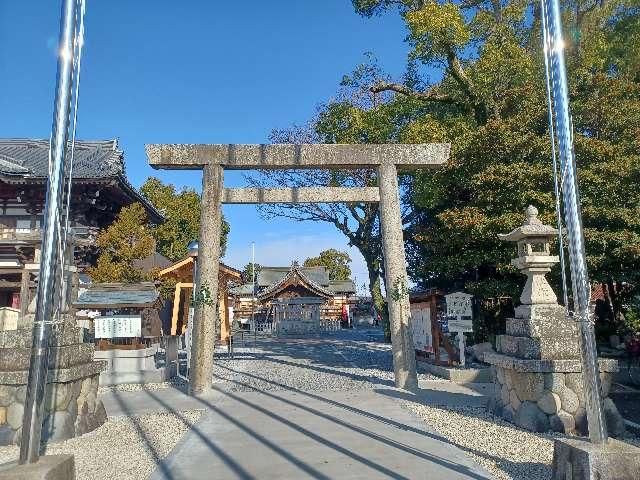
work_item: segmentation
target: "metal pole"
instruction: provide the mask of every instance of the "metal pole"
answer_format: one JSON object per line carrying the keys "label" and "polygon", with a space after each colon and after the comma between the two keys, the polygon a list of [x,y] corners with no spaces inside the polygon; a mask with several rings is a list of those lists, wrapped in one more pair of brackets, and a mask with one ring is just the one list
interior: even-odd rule
{"label": "metal pole", "polygon": [[568,86],[564,56],[564,47],[559,0],[542,0],[542,13],[546,18],[545,25],[549,41],[548,49],[545,53],[549,58],[553,97],[553,110],[558,140],[565,222],[567,230],[569,255],[574,301],[574,315],[579,324],[581,344],[582,370],[590,441],[595,444],[604,444],[608,438],[600,394],[600,380],[594,329],[589,317],[590,292],[586,260],[573,142],[572,126],[568,101]]}
{"label": "metal pole", "polygon": [[193,339],[192,340],[193,330],[193,326],[197,297],[197,286],[198,264],[198,255],[193,256],[193,267],[192,290],[192,301],[189,310],[188,322],[186,330],[187,335],[185,337],[187,360],[187,378],[189,378],[191,366],[192,351],[191,350]]}
{"label": "metal pole", "polygon": [[63,0],[61,16],[57,73],[52,133],[49,153],[51,174],[48,180],[46,198],[40,269],[29,374],[25,402],[19,463],[34,463],[38,461],[43,417],[43,403],[48,370],[48,346],[52,319],[55,287],[55,276],[59,255],[58,245],[60,233],[59,217],[61,208],[64,183],[65,159],[68,135],[73,78],[74,36],[76,25],[76,0]]}
{"label": "metal pole", "polygon": [[546,16],[544,13],[544,4],[541,0],[541,16],[543,32],[543,40],[545,71],[546,88],[548,108],[548,121],[550,133],[552,156],[556,218],[558,232],[559,252],[563,299],[563,303],[567,315],[571,311],[569,307],[567,287],[565,256],[562,221],[562,214],[560,200],[560,187],[558,179],[558,170],[556,153],[555,130],[553,124],[553,112],[550,79],[549,59],[548,52],[550,48],[548,30],[546,24]]}
{"label": "metal pole", "polygon": [[252,242],[252,304],[251,321],[254,331],[254,351],[257,346],[257,332],[255,320],[255,276],[256,278],[255,271],[255,242]]}

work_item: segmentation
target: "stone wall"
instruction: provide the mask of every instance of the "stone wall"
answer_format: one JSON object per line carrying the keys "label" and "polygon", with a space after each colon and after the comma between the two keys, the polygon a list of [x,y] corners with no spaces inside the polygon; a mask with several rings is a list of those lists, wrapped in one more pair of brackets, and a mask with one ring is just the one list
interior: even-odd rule
{"label": "stone wall", "polygon": [[[581,372],[522,372],[505,366],[493,365],[492,371],[495,388],[495,394],[489,403],[488,408],[506,420],[531,431],[542,432],[550,430],[568,434],[588,435],[588,431],[582,377]],[[613,372],[604,370],[615,369],[615,363],[601,361],[601,381],[604,410],[610,436],[622,436],[625,432],[625,426],[612,400],[608,398]],[[495,354],[494,361],[500,356]],[[579,368],[579,362],[575,366]]]}
{"label": "stone wall", "polygon": [[[103,404],[97,397],[98,381],[99,375],[104,366],[103,362],[93,362],[93,345],[84,342],[83,329],[69,325],[64,325],[54,332],[50,342],[49,377],[45,392],[45,416],[41,440],[59,441],[81,435],[98,427],[106,420],[106,414]],[[9,331],[0,331],[0,445],[20,444],[32,336],[31,328]]]}

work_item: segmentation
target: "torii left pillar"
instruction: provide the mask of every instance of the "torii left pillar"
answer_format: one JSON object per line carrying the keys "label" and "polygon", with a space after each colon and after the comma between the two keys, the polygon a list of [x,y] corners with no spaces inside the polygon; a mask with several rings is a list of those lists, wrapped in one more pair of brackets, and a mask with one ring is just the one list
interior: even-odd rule
{"label": "torii left pillar", "polygon": [[[197,276],[194,288],[207,288],[212,299],[218,299],[218,283],[222,216],[221,203],[223,184],[223,166],[215,164],[210,164],[203,167],[198,261]],[[189,380],[190,394],[196,396],[201,395],[211,389],[213,376],[213,366],[216,332],[217,309],[215,302],[211,305],[195,304],[194,309],[192,332],[191,360]]]}

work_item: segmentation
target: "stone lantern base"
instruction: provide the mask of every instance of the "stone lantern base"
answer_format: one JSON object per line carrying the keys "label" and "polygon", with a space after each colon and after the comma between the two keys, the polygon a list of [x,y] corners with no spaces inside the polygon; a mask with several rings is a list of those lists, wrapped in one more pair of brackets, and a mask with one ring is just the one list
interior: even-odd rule
{"label": "stone lantern base", "polygon": [[[43,441],[58,441],[81,435],[94,429],[103,424],[107,417],[103,404],[97,397],[97,392],[100,372],[104,369],[105,362],[97,362],[93,360],[94,347],[93,343],[85,343],[83,329],[69,324],[64,324],[55,331],[50,340],[49,370],[45,394],[45,415],[42,436]],[[20,328],[12,331],[0,331],[0,445],[19,444],[21,439],[22,424],[31,350],[32,336],[32,328]]]}
{"label": "stone lantern base", "polygon": [[[552,430],[568,434],[588,435],[582,374],[582,363],[579,357],[579,346],[577,325],[565,317],[564,308],[558,305],[542,305],[523,305],[516,308],[516,318],[507,319],[507,335],[498,336],[496,353],[485,353],[485,361],[493,366],[494,395],[488,405],[489,409],[506,420],[528,430],[539,432]],[[618,370],[617,360],[599,359],[599,365],[604,411],[610,436],[617,437],[624,435],[625,429],[623,420],[614,404],[608,396],[613,374]]]}

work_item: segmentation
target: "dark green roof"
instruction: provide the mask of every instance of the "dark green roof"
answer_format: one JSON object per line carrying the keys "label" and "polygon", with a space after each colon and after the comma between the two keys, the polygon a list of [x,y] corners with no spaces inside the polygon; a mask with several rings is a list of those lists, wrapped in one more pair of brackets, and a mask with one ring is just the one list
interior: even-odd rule
{"label": "dark green roof", "polygon": [[[279,282],[288,274],[292,267],[263,267],[258,273],[257,284],[259,289],[264,287],[268,287]],[[329,287],[329,277],[325,267],[321,266],[316,267],[300,267],[300,271],[311,281],[321,286],[325,287]]]}
{"label": "dark green roof", "polygon": [[143,284],[136,284],[127,285],[119,284],[99,284],[92,286],[80,295],[74,306],[82,308],[122,308],[129,307],[133,308],[138,307],[143,308],[148,306],[152,306],[159,300],[159,293],[155,288],[153,284]]}
{"label": "dark green roof", "polygon": [[335,293],[356,293],[356,288],[354,282],[351,280],[347,280],[341,281],[335,280],[337,281],[331,281],[328,287],[329,290]]}

